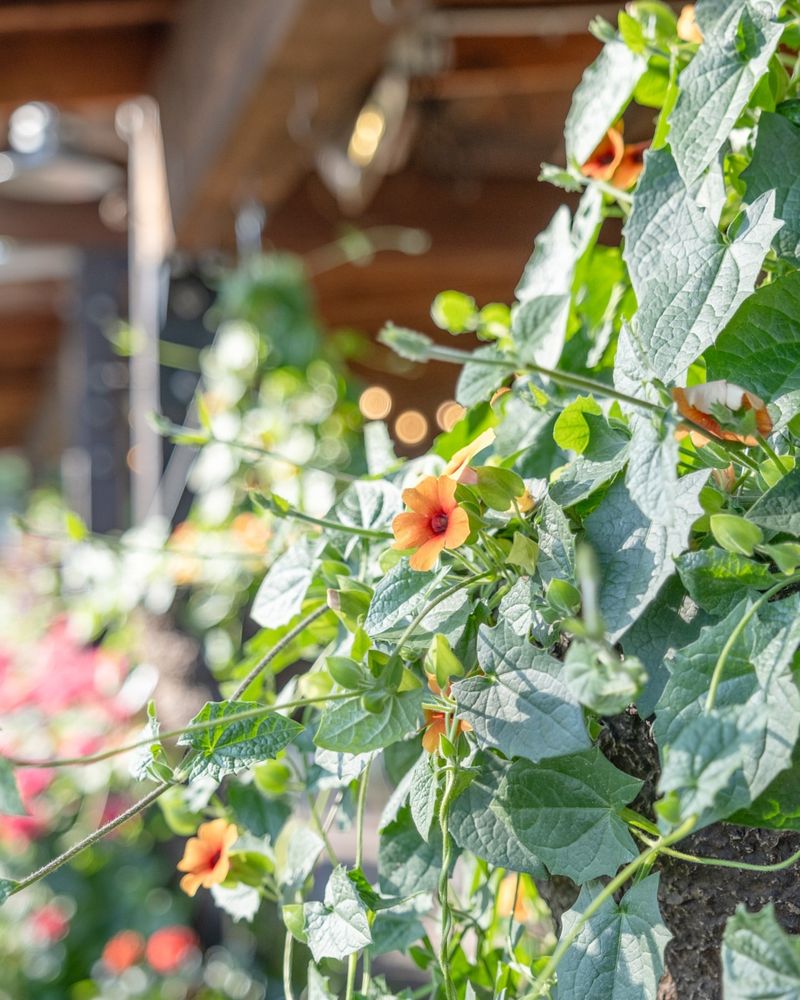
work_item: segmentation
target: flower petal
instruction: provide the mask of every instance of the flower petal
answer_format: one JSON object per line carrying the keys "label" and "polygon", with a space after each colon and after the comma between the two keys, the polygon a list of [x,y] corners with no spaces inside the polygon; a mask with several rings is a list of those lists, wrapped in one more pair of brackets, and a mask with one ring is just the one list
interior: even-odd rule
{"label": "flower petal", "polygon": [[586,176],[601,180],[610,180],[620,163],[623,155],[624,144],[621,132],[617,128],[611,127],[604,138],[581,168],[581,172]]}
{"label": "flower petal", "polygon": [[439,510],[437,478],[433,476],[427,476],[416,487],[405,489],[402,494],[403,502],[413,511],[429,518]]}
{"label": "flower petal", "polygon": [[191,897],[194,897],[201,885],[201,879],[199,876],[192,874],[185,874],[180,881],[180,887],[185,893]]}
{"label": "flower petal", "polygon": [[443,513],[449,515],[457,506],[454,495],[458,484],[456,480],[443,474],[437,481],[438,495],[438,508],[437,513]]}
{"label": "flower petal", "polygon": [[432,569],[445,545],[445,535],[441,534],[431,539],[424,544],[410,557],[409,562],[410,567],[414,570],[424,572]]}
{"label": "flower petal", "polygon": [[456,506],[448,518],[448,526],[444,534],[444,544],[446,549],[453,549],[462,545],[466,540],[470,533],[470,526],[468,516],[465,510],[461,506]]}
{"label": "flower petal", "polygon": [[446,465],[443,474],[461,482],[461,477],[469,464],[476,455],[495,441],[495,431],[490,428],[483,432],[471,442],[454,453]]}
{"label": "flower petal", "polygon": [[406,512],[395,516],[392,523],[392,528],[396,541],[393,547],[397,549],[407,549],[419,547],[429,540],[432,535],[429,518],[418,513]]}
{"label": "flower petal", "polygon": [[612,181],[615,186],[624,190],[631,188],[637,181],[644,168],[644,154],[650,145],[650,140],[634,144],[626,145],[619,165],[614,173]]}

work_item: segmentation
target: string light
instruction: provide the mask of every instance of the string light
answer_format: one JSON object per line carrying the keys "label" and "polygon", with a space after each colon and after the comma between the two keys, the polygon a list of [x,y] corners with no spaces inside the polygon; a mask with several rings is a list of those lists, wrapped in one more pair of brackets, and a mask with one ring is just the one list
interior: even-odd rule
{"label": "string light", "polygon": [[359,408],[364,417],[369,420],[378,420],[385,419],[389,414],[392,408],[392,397],[386,389],[380,386],[371,386],[363,391],[359,400]]}
{"label": "string light", "polygon": [[416,410],[407,410],[400,414],[395,422],[395,433],[397,438],[401,443],[411,445],[420,443],[426,436],[428,432],[428,421],[422,413]]}
{"label": "string light", "polygon": [[436,420],[439,427],[445,432],[450,431],[453,427],[464,415],[466,411],[463,406],[452,400],[448,400],[440,404],[436,412]]}
{"label": "string light", "polygon": [[386,129],[386,121],[384,112],[376,104],[370,103],[361,110],[355,123],[348,147],[348,155],[351,161],[362,167],[368,166],[372,161],[377,151]]}

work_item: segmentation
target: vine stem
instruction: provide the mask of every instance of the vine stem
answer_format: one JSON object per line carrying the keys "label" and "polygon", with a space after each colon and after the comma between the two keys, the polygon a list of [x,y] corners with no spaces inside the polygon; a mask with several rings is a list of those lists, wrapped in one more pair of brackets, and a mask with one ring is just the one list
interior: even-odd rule
{"label": "vine stem", "polygon": [[789,469],[784,464],[781,458],[770,445],[764,436],[760,435],[758,437],[759,445],[774,465],[778,469],[784,474],[788,473]]}
{"label": "vine stem", "polygon": [[[694,864],[761,872],[771,872],[783,870],[791,867],[800,860],[800,849],[782,861],[770,864],[760,864],[728,859],[703,857],[683,852],[667,847],[662,847],[660,853],[673,858]],[[633,833],[645,844],[652,847],[655,843],[638,830],[634,829]]]}
{"label": "vine stem", "polygon": [[[234,701],[240,697],[249,686],[278,655],[307,627],[329,610],[326,603],[310,613],[287,633],[270,650],[251,670],[239,684],[227,700]],[[310,703],[311,699],[306,699],[305,703]]]}
{"label": "vine stem", "polygon": [[283,978],[284,1000],[294,1000],[292,981],[293,936],[287,927],[285,934],[282,973]]}
{"label": "vine stem", "polygon": [[691,816],[672,833],[660,838],[625,867],[610,881],[580,916],[567,934],[561,938],[554,952],[534,982],[532,992],[527,995],[526,1000],[533,1000],[542,996],[565,954],[574,942],[587,922],[625,883],[643,867],[650,864],[667,848],[687,836],[697,821],[697,816]]}
{"label": "vine stem", "polygon": [[470,352],[438,345],[429,347],[429,359],[464,365],[468,363],[507,368],[509,372],[518,371],[540,374],[565,387],[596,393],[602,396],[620,401],[649,412],[660,413],[664,410],[663,406],[624,393],[602,382],[587,377],[548,368],[532,363],[519,364],[513,361],[498,358],[476,357]]}
{"label": "vine stem", "polygon": [[61,758],[37,761],[8,757],[2,758],[12,765],[21,768],[53,768],[65,766],[86,765],[108,759],[162,740],[216,728],[221,725],[225,725],[257,718],[270,713],[300,708],[313,704],[354,698],[353,693],[341,693],[314,697],[296,701],[266,706],[261,706],[198,723],[190,724],[183,728],[162,733],[157,736],[147,737],[122,746],[83,757]]}
{"label": "vine stem", "polygon": [[782,581],[763,593],[745,612],[732,631],[721,651],[714,667],[703,712],[708,713],[713,710],[727,660],[735,644],[754,615],[770,598],[792,584],[800,581],[800,574],[795,574]]}
{"label": "vine stem", "polygon": [[[355,867],[360,869],[363,863],[365,818],[367,794],[371,764],[371,760],[366,766],[359,779],[359,784],[356,814],[356,842]],[[345,1000],[353,1000],[355,992],[355,985],[359,956],[359,952],[355,951],[349,956],[348,963]]]}
{"label": "vine stem", "polygon": [[[445,783],[438,816],[442,840],[442,859],[438,885],[438,893],[441,916],[439,955],[439,963],[444,985],[446,1000],[457,1000],[457,995],[450,973],[449,955],[450,947],[450,933],[452,926],[452,917],[449,900],[449,874],[452,852],[451,838],[449,832],[449,808],[452,800],[456,779],[456,769],[454,764],[448,761],[445,766]],[[455,713],[450,718],[448,728],[448,738],[454,746],[458,723]]]}
{"label": "vine stem", "polygon": [[448,588],[435,598],[426,604],[405,629],[398,641],[387,665],[387,670],[391,667],[399,656],[403,645],[432,610],[445,600],[462,589],[469,587],[491,576],[493,571],[488,570],[461,581]]}
{"label": "vine stem", "polygon": [[282,507],[274,503],[269,496],[263,508],[276,517],[296,520],[343,534],[348,534],[372,540],[381,540],[385,541],[394,538],[393,533],[374,529],[362,528],[329,519],[311,515],[292,507]]}
{"label": "vine stem", "polygon": [[146,809],[175,783],[171,781],[166,781],[161,783],[122,813],[84,838],[60,855],[22,879],[16,882],[10,894],[15,894],[51,874],[74,857],[132,818]]}

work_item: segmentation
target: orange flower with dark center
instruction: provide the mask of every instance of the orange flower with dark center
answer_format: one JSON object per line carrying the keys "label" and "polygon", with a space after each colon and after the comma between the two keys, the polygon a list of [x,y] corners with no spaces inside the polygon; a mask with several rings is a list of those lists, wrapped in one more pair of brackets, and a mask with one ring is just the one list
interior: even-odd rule
{"label": "orange flower with dark center", "polygon": [[144,953],[145,943],[141,935],[131,930],[126,930],[118,933],[108,941],[103,950],[102,960],[107,969],[111,972],[118,975],[133,965],[137,963]]}
{"label": "orange flower with dark center", "polygon": [[650,145],[650,140],[638,143],[625,145],[622,158],[612,178],[612,184],[621,189],[626,190],[634,186],[644,168],[644,154]]}
{"label": "orange flower with dark center", "polygon": [[393,547],[400,550],[415,549],[409,560],[410,568],[419,571],[427,571],[431,569],[444,549],[455,549],[465,542],[471,531],[466,511],[457,504],[454,495],[457,484],[455,479],[444,475],[439,477],[428,477],[421,481],[417,487],[404,490],[402,496],[404,502],[412,512],[401,513],[394,518],[392,527],[396,540]]}
{"label": "orange flower with dark center", "polygon": [[697,44],[703,43],[704,38],[703,34],[696,20],[695,4],[687,4],[682,9],[677,24],[677,30],[678,36],[681,40]]}
{"label": "orange flower with dark center", "polygon": [[622,160],[625,148],[622,133],[618,128],[612,127],[581,168],[583,175],[600,181],[610,181]]}
{"label": "orange flower with dark center", "polygon": [[731,416],[739,411],[754,411],[757,433],[764,437],[772,432],[772,422],[763,400],[753,393],[725,380],[720,380],[694,386],[673,388],[672,395],[680,414],[706,430],[709,436],[694,428],[679,428],[679,436],[689,435],[696,446],[701,447],[709,442],[711,437],[724,440],[737,441],[750,446],[758,444],[758,439],[753,435],[740,433],[722,426],[713,412],[720,406],[731,411]]}
{"label": "orange flower with dark center", "polygon": [[190,896],[194,896],[200,887],[209,888],[224,881],[230,869],[229,850],[239,835],[236,826],[221,818],[200,825],[196,836],[187,841],[183,857],[177,866],[178,870],[186,873],[180,882],[180,888]]}

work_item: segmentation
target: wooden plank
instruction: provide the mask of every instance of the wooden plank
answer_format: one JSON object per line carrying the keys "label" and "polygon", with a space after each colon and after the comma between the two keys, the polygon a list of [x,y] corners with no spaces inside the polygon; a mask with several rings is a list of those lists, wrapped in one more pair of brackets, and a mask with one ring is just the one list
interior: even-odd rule
{"label": "wooden plank", "polygon": [[124,233],[115,232],[107,228],[101,221],[96,203],[82,204],[49,204],[8,199],[2,197],[2,187],[0,187],[0,231],[5,237],[24,241],[99,247],[124,247],[126,238]]}
{"label": "wooden plank", "polygon": [[[370,0],[238,0],[235,5],[221,6],[217,0],[190,0],[169,42],[153,89],[160,103],[173,215],[179,243],[197,247],[231,242],[235,212],[245,199],[256,196],[271,206],[280,203],[310,165],[314,143],[355,115],[364,92],[382,65],[391,28],[375,19]],[[290,135],[290,122],[303,95],[313,96],[312,134],[299,142]]]}
{"label": "wooden plank", "polygon": [[0,7],[0,33],[4,34],[28,32],[58,32],[68,30],[95,30],[113,27],[128,27],[145,24],[168,23],[176,19],[179,8],[179,0],[81,0],[57,0],[52,2],[3,3]]}

